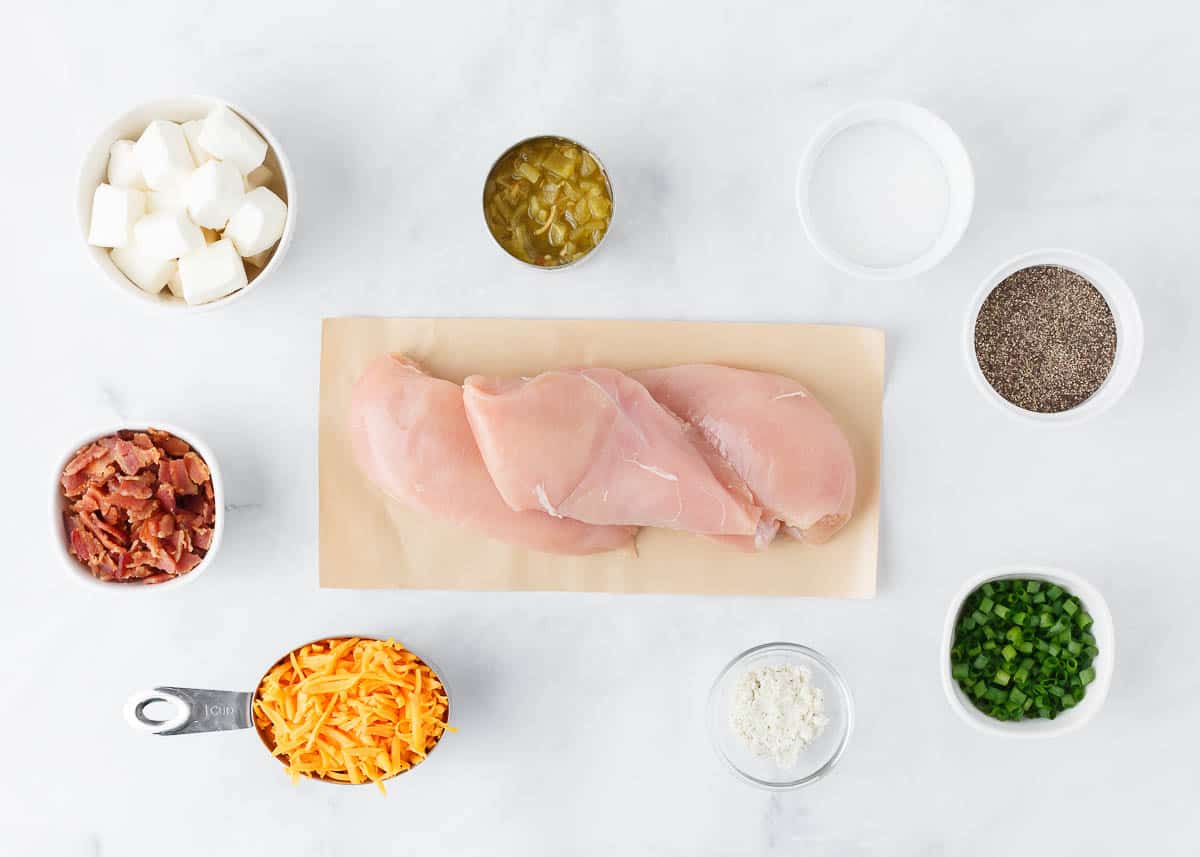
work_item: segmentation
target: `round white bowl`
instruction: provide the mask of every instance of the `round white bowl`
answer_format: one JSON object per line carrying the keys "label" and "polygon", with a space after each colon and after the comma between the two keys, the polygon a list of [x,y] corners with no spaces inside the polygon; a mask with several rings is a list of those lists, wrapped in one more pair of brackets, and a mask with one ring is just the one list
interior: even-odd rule
{"label": "round white bowl", "polygon": [[[119,291],[145,305],[175,312],[203,312],[227,306],[244,297],[253,289],[260,286],[280,265],[289,247],[294,233],[296,214],[296,193],[294,176],[286,156],[278,141],[260,121],[244,110],[221,99],[207,96],[185,96],[148,102],[123,114],[101,132],[83,159],[79,177],[77,208],[83,246],[106,280]],[[253,266],[248,266],[248,285],[223,298],[203,304],[191,305],[164,290],[156,295],[149,294],[132,283],[112,262],[107,248],[94,247],[87,243],[93,198],[96,187],[105,181],[110,148],[118,139],[136,140],[153,119],[163,119],[181,123],[204,118],[214,107],[227,106],[249,123],[269,145],[265,163],[276,175],[267,186],[287,203],[288,211],[283,233],[266,265],[255,273]]]}
{"label": "round white bowl", "polygon": [[[1086,421],[1110,409],[1128,390],[1140,366],[1144,347],[1144,332],[1142,318],[1132,291],[1120,275],[1100,260],[1072,250],[1051,248],[1025,253],[998,267],[982,283],[968,308],[964,333],[964,356],[968,373],[983,397],[1008,414],[1034,424],[1064,426]],[[1113,364],[1105,381],[1091,397],[1070,410],[1048,414],[1025,410],[1008,401],[989,384],[978,363],[974,341],[976,321],[986,299],[1002,281],[1017,271],[1036,265],[1051,265],[1065,268],[1085,278],[1099,290],[1112,312],[1117,334],[1117,346]]]}
{"label": "round white bowl", "polygon": [[[1008,738],[1044,738],[1062,735],[1078,730],[1094,717],[1103,706],[1111,686],[1115,657],[1115,641],[1113,619],[1106,601],[1099,591],[1079,575],[1062,569],[1031,564],[1006,566],[981,573],[967,580],[953,598],[946,615],[942,643],[939,654],[943,689],[952,709],[967,723],[985,733]],[[1033,719],[1017,721],[998,721],[978,710],[961,690],[951,674],[950,654],[959,613],[967,597],[986,582],[1011,578],[1034,579],[1056,584],[1078,598],[1094,621],[1089,630],[1096,639],[1098,654],[1092,665],[1097,677],[1087,688],[1083,700],[1054,719]]]}
{"label": "round white bowl", "polygon": [[[795,789],[815,783],[832,771],[844,753],[853,729],[854,715],[853,701],[846,682],[829,660],[813,649],[795,643],[775,642],[753,647],[734,658],[718,675],[709,693],[706,716],[710,740],[716,753],[734,774],[747,783],[767,790],[780,791]],[[730,700],[737,681],[749,670],[765,666],[786,664],[804,667],[810,671],[812,684],[824,691],[826,712],[830,722],[822,734],[800,754],[795,766],[785,769],[770,759],[757,757],[745,747],[730,726]]]}
{"label": "round white bowl", "polygon": [[[810,242],[829,263],[846,273],[861,278],[880,280],[896,280],[910,278],[933,268],[953,250],[965,232],[972,214],[975,194],[974,171],[968,154],[960,138],[946,122],[935,114],[914,104],[896,101],[880,101],[855,105],[832,117],[815,134],[802,158],[796,185],[796,203],[804,230]],[[818,226],[809,191],[814,169],[826,146],[835,136],[852,127],[866,123],[885,123],[903,128],[925,142],[940,159],[948,182],[949,205],[941,233],[925,252],[904,264],[888,267],[867,265],[842,253],[826,240]]]}
{"label": "round white bowl", "polygon": [[[221,473],[216,457],[209,446],[191,432],[174,425],[159,421],[139,422],[107,426],[88,432],[68,447],[53,473],[49,512],[51,540],[68,576],[93,590],[143,592],[178,588],[195,580],[213,564],[222,542],[224,526],[224,491]],[[151,585],[99,580],[71,554],[68,548],[62,515],[67,505],[63,496],[60,481],[63,471],[79,449],[94,441],[122,430],[142,431],[152,428],[167,432],[188,443],[207,465],[211,475],[214,495],[215,519],[211,544],[205,556],[195,568],[173,579]]]}

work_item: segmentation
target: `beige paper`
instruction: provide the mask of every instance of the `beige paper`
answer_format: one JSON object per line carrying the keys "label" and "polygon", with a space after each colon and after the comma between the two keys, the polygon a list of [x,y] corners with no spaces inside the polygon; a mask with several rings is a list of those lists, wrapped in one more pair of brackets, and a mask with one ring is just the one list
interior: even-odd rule
{"label": "beige paper", "polygon": [[[878,544],[880,440],[884,366],[883,331],[846,326],[608,321],[341,318],[324,320],[321,358],[319,461],[320,584],[324,587],[698,593],[785,596],[870,597],[875,593]],[[656,529],[642,529],[636,549],[583,557],[557,556],[516,548],[405,507],[385,496],[360,473],[352,457],[347,424],[351,387],[371,360],[384,352],[402,352],[421,362],[434,375],[459,382],[472,373],[520,376],[562,366],[595,365],[627,370],[702,361],[792,376],[809,387],[834,414],[852,442],[858,469],[857,503],[851,522],[826,545],[810,547],[781,537],[764,553],[742,553],[689,534]]]}

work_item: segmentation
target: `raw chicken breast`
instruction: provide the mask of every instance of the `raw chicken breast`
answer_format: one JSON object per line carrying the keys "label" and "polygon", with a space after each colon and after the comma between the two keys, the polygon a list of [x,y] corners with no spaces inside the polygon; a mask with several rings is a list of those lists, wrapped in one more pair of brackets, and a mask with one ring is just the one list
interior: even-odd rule
{"label": "raw chicken breast", "polygon": [[415,363],[403,357],[388,355],[374,361],[354,386],[351,410],[351,437],[357,463],[370,480],[397,501],[512,544],[551,553],[583,555],[630,545],[636,532],[634,528],[596,526],[550,516],[540,511],[515,512],[502,501],[484,466],[465,416],[461,388],[454,383],[428,376]]}
{"label": "raw chicken breast", "polygon": [[597,368],[546,372],[531,379],[467,378],[463,387],[467,416],[487,469],[504,500],[515,510],[540,509],[550,514],[598,524],[623,524],[655,526],[706,534],[754,535],[761,515],[741,479],[692,428],[657,403],[643,386],[617,370]]}
{"label": "raw chicken breast", "polygon": [[856,479],[855,463],[848,440],[829,413],[800,383],[783,376],[699,363],[630,373],[663,405],[696,427],[743,479],[764,511],[764,519],[778,519],[788,533],[804,542],[824,543],[849,520],[854,506]]}

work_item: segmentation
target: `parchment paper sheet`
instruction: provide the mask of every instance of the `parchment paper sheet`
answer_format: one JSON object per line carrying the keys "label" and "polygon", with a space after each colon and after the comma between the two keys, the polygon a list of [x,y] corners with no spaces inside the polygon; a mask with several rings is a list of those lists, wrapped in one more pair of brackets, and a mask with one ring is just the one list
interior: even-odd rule
{"label": "parchment paper sheet", "polygon": [[[323,321],[320,390],[319,461],[320,584],[325,587],[695,593],[788,596],[871,597],[875,593],[878,541],[881,416],[884,373],[884,332],[849,326],[618,321],[338,318]],[[636,550],[581,557],[556,556],[515,548],[406,508],[386,497],[362,476],[352,458],[347,427],[351,387],[369,362],[383,352],[405,352],[440,377],[460,382],[469,374],[530,375],[556,367],[594,365],[626,370],[693,362],[708,362],[790,375],[808,386],[831,410],[851,439],[858,468],[858,491],[853,520],[825,546],[806,546],[781,537],[764,553],[746,554],[718,546],[696,536],[654,529],[642,530]]]}

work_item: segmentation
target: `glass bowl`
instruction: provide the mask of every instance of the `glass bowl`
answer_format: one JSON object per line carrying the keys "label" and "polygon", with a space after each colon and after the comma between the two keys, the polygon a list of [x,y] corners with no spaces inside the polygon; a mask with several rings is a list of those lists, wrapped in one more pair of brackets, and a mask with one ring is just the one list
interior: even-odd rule
{"label": "glass bowl", "polygon": [[[803,787],[820,780],[834,768],[845,751],[853,727],[854,713],[853,702],[848,686],[836,668],[820,653],[803,645],[775,641],[751,648],[737,656],[721,671],[710,690],[707,708],[707,721],[710,738],[716,753],[739,778],[763,789],[781,791]],[[757,756],[744,746],[730,724],[730,707],[736,684],[747,671],[763,666],[793,665],[805,668],[811,673],[811,682],[824,692],[825,710],[829,722],[822,734],[800,754],[794,766],[783,767],[771,758]]]}

